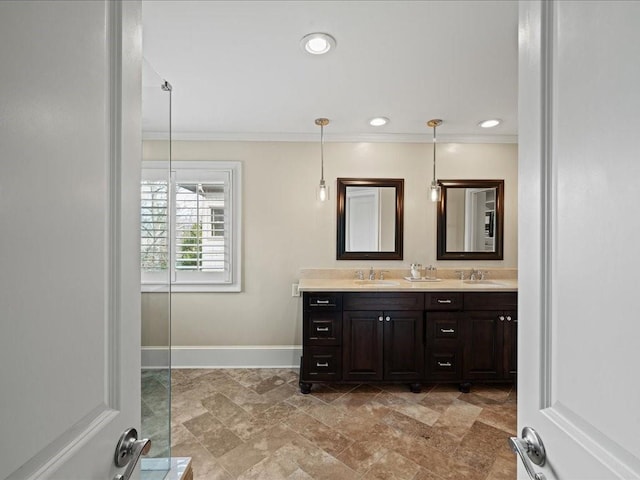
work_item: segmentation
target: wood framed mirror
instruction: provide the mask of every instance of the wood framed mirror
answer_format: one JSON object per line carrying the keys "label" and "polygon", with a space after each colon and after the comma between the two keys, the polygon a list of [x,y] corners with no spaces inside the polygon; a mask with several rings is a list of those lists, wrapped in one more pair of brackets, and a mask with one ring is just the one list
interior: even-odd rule
{"label": "wood framed mirror", "polygon": [[403,260],[403,221],[404,179],[378,179],[337,178],[337,260]]}
{"label": "wood framed mirror", "polygon": [[503,260],[504,219],[504,180],[440,180],[441,195],[437,213],[437,260]]}

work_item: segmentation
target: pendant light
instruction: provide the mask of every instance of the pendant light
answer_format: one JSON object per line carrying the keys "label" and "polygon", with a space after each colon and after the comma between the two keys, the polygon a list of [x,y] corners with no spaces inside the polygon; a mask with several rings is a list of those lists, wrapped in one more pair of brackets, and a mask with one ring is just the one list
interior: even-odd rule
{"label": "pendant light", "polygon": [[324,202],[328,199],[329,193],[328,188],[325,183],[324,176],[324,127],[329,124],[329,120],[326,118],[318,118],[315,120],[315,124],[320,126],[321,130],[320,144],[321,150],[321,177],[319,185],[318,196],[319,200]]}
{"label": "pendant light", "polygon": [[437,202],[440,198],[440,187],[437,182],[436,173],[436,128],[442,124],[442,119],[432,119],[427,122],[427,126],[433,129],[433,177],[430,188],[430,197],[432,202]]}

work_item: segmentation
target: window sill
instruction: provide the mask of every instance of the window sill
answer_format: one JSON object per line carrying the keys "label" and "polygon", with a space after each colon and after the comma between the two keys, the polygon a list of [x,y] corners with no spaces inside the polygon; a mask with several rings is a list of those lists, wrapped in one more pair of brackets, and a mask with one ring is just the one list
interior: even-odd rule
{"label": "window sill", "polygon": [[239,283],[229,284],[191,284],[183,283],[179,284],[175,283],[170,285],[164,284],[143,283],[141,286],[141,293],[169,293],[169,286],[172,293],[214,293],[219,292],[228,293],[241,292],[241,286]]}

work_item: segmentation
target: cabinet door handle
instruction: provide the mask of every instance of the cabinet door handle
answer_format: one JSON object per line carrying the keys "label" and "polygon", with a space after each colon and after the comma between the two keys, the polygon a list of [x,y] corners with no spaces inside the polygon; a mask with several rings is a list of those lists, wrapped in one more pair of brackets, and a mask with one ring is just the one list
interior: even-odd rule
{"label": "cabinet door handle", "polygon": [[380,321],[378,322],[382,322],[383,320],[383,316],[379,316],[378,320]]}
{"label": "cabinet door handle", "polygon": [[327,332],[329,331],[329,327],[316,327],[316,331],[319,332]]}
{"label": "cabinet door handle", "polygon": [[506,320],[509,321],[513,320],[512,319],[512,317],[510,316],[506,316]]}
{"label": "cabinet door handle", "polygon": [[444,329],[442,328],[440,329],[442,333],[455,333],[455,330],[453,329]]}
{"label": "cabinet door handle", "polygon": [[437,299],[437,303],[442,304],[451,304],[452,302],[452,300],[450,299]]}
{"label": "cabinet door handle", "polygon": [[443,367],[450,367],[453,365],[449,362],[438,362],[438,366]]}
{"label": "cabinet door handle", "polygon": [[501,315],[500,317],[499,315],[499,320],[502,321],[506,320],[505,319],[505,317]]}
{"label": "cabinet door handle", "polygon": [[391,318],[390,316],[386,316],[385,320],[388,322],[392,319]]}
{"label": "cabinet door handle", "polygon": [[322,363],[317,362],[316,365],[316,367],[327,367],[329,366],[328,362]]}
{"label": "cabinet door handle", "polygon": [[329,300],[321,300],[317,299],[316,302],[318,304],[329,304]]}

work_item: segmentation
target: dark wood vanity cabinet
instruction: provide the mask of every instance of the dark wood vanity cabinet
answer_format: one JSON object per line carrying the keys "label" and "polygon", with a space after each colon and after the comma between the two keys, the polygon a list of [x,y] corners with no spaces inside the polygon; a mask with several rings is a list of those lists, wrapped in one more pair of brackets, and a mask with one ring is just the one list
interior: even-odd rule
{"label": "dark wood vanity cabinet", "polygon": [[471,292],[465,294],[465,325],[463,376],[465,381],[515,381],[517,369],[517,292]]}
{"label": "dark wood vanity cabinet", "polygon": [[423,341],[424,309],[424,295],[420,293],[343,293],[343,380],[367,382],[372,380],[383,381],[402,381],[416,384],[411,388],[418,388],[424,374],[424,345]]}
{"label": "dark wood vanity cabinet", "polygon": [[421,382],[443,382],[460,383],[462,391],[467,391],[473,381],[515,381],[517,360],[517,292],[430,292],[426,293],[404,292],[303,292],[303,355],[301,360],[300,385],[301,393],[309,393],[313,383],[343,382],[361,383],[400,382],[409,384],[412,391],[420,391]]}
{"label": "dark wood vanity cabinet", "polygon": [[315,381],[328,382],[342,381],[342,370],[341,366],[342,358],[342,293],[306,293],[302,296],[304,301],[303,324],[303,354],[301,364],[301,379],[300,386],[302,391],[306,394],[302,381],[303,375],[308,381],[310,390],[310,384]]}
{"label": "dark wood vanity cabinet", "polygon": [[367,383],[374,381],[405,382],[411,384],[413,390],[419,389],[424,375],[424,353],[423,335],[424,301],[422,294],[406,293],[385,294],[375,293],[345,293],[343,299],[343,380]]}
{"label": "dark wood vanity cabinet", "polygon": [[343,315],[344,341],[343,346],[343,379],[367,383],[373,381],[401,381],[410,383],[422,381],[423,375],[423,311],[346,311]]}

